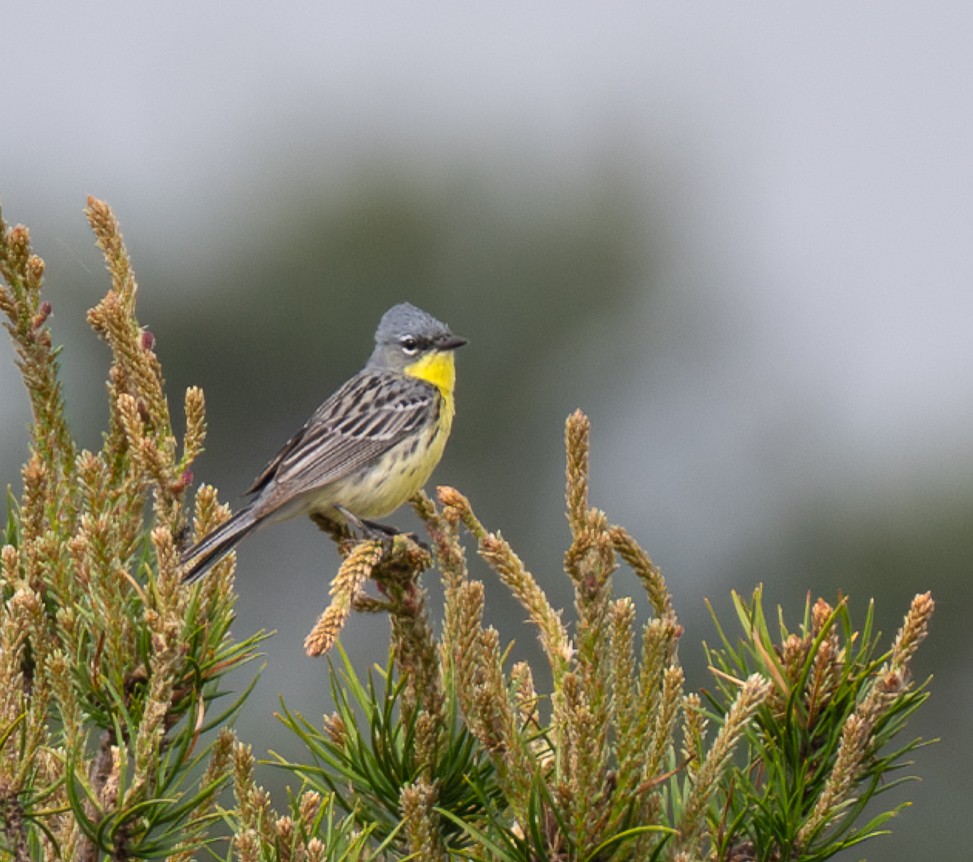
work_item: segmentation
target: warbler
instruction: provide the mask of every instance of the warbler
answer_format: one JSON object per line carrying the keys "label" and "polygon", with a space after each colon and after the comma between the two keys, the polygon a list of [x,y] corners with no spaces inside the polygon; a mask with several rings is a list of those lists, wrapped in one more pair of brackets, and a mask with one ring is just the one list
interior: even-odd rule
{"label": "warbler", "polygon": [[202,576],[242,540],[262,524],[300,515],[312,515],[357,528],[367,536],[394,533],[394,529],[370,520],[393,512],[425,484],[441,457],[454,420],[455,350],[468,342],[445,324],[410,303],[400,303],[387,310],[375,332],[375,348],[365,367],[329,397],[258,475],[246,493],[253,496],[248,504],[183,554],[183,581],[190,582]]}

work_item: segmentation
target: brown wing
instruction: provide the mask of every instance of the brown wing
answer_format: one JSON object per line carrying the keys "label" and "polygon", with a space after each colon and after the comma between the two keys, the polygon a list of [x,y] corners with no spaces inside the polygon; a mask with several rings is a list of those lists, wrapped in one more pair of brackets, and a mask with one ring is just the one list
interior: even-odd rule
{"label": "brown wing", "polygon": [[346,477],[394,445],[422,425],[431,410],[438,410],[439,394],[433,386],[402,374],[362,371],[350,380],[318,408],[302,429],[289,439],[254,481],[247,493],[261,492],[271,487],[285,488],[288,498]]}

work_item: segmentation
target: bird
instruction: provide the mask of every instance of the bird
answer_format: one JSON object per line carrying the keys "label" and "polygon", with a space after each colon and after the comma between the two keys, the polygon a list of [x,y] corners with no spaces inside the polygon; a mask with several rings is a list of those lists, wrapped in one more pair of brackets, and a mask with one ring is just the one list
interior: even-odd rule
{"label": "bird", "polygon": [[391,514],[425,484],[441,458],[451,430],[455,409],[455,350],[468,343],[444,323],[406,301],[392,306],[382,317],[375,333],[375,347],[365,366],[320,405],[300,430],[288,439],[244,493],[252,498],[247,504],[182,554],[182,581],[189,584],[203,576],[245,537],[264,524],[303,515],[358,529],[367,539],[398,532],[373,520]]}

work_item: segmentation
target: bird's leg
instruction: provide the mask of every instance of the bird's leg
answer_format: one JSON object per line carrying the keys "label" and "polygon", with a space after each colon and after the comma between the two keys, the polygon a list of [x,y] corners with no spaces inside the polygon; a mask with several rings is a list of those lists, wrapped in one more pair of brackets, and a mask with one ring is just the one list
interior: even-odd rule
{"label": "bird's leg", "polygon": [[309,517],[322,531],[327,532],[336,543],[353,540],[354,537],[348,523],[334,518],[330,518],[319,512],[312,512]]}
{"label": "bird's leg", "polygon": [[360,532],[363,537],[369,539],[390,539],[400,535],[404,535],[428,552],[429,546],[424,542],[413,532],[406,533],[391,525],[360,518],[340,504],[335,504],[334,508],[344,517],[347,522]]}
{"label": "bird's leg", "polygon": [[395,528],[362,519],[340,504],[335,504],[334,508],[345,520],[348,524],[359,532],[363,538],[370,539],[388,538],[395,535],[399,532]]}

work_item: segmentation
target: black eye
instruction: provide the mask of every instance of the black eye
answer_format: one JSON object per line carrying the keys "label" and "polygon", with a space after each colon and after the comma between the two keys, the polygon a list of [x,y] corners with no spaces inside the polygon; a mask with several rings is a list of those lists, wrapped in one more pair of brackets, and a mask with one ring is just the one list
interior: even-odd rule
{"label": "black eye", "polygon": [[416,354],[419,349],[419,343],[417,339],[411,336],[404,336],[400,342],[403,352],[410,356]]}

